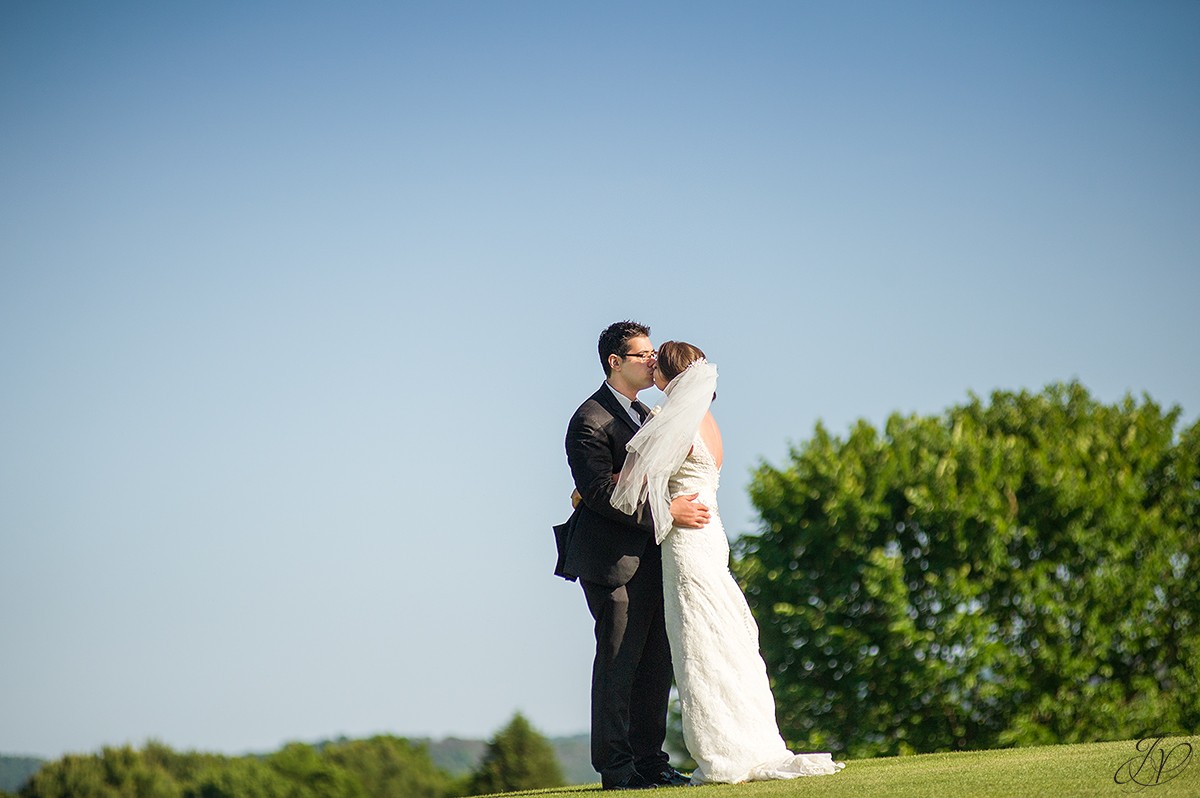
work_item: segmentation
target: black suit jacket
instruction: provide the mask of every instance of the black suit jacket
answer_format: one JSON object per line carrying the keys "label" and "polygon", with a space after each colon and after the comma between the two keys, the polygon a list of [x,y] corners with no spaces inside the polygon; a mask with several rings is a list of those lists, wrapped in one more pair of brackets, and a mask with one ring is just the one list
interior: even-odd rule
{"label": "black suit jacket", "polygon": [[626,456],[625,447],[638,428],[622,407],[605,383],[578,408],[569,422],[565,443],[567,458],[576,488],[582,496],[582,501],[566,524],[554,528],[560,553],[555,573],[568,579],[579,578],[614,588],[627,583],[636,571],[647,546],[654,546],[652,518],[648,509],[642,511],[639,516],[625,515],[613,507],[610,501],[614,489],[612,475],[622,469]]}

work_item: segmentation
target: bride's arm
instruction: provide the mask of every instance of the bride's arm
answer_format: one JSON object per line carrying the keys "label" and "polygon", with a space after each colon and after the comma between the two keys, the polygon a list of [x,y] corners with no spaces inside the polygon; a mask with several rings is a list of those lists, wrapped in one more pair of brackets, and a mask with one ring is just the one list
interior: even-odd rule
{"label": "bride's arm", "polygon": [[[697,501],[698,493],[687,495],[681,495],[674,498],[670,504],[670,512],[675,525],[682,528],[701,528],[707,525],[711,519],[711,514],[707,506]],[[620,472],[613,474],[614,485],[619,480]]]}

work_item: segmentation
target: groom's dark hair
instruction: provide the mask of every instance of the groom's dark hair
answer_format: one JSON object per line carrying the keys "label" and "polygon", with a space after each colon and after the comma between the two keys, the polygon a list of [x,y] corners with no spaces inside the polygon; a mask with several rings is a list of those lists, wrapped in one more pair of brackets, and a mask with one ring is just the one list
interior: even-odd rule
{"label": "groom's dark hair", "polygon": [[599,357],[606,377],[610,376],[611,370],[608,359],[611,354],[623,355],[628,353],[628,341],[635,337],[644,336],[649,337],[650,333],[649,327],[630,320],[626,320],[611,324],[600,335],[598,345]]}

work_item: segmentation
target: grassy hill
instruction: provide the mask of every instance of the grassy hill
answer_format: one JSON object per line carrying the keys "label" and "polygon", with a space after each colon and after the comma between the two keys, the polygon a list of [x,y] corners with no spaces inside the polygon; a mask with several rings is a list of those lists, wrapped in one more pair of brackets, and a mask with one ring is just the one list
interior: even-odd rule
{"label": "grassy hill", "polygon": [[[734,788],[738,798],[861,798],[1029,798],[1042,795],[1051,798],[1114,798],[1140,792],[1151,798],[1200,797],[1200,756],[1192,757],[1192,749],[1200,746],[1200,736],[1169,738],[1148,751],[1149,745],[1130,741],[922,755],[849,761],[841,774],[779,782],[762,782],[736,786],[716,785],[685,789],[686,798],[730,798]],[[595,796],[599,785],[509,794],[535,794],[562,798]],[[1128,781],[1135,774],[1141,785]]]}

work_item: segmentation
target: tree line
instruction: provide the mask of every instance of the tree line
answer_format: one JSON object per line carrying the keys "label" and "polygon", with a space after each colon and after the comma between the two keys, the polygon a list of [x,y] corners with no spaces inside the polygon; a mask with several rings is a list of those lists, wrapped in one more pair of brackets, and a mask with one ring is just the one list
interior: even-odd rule
{"label": "tree line", "polygon": [[[269,755],[229,757],[217,754],[175,751],[160,743],[149,743],[140,750],[129,747],[106,747],[98,754],[68,755],[44,765],[16,793],[17,798],[445,798],[561,786],[564,782],[561,766],[549,741],[519,713],[489,741],[478,767],[464,776],[456,777],[434,765],[425,744],[390,735],[315,745],[292,743]],[[13,797],[0,792],[0,798]]]}

